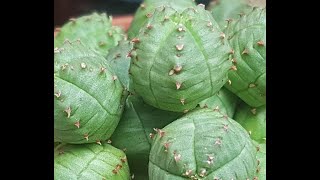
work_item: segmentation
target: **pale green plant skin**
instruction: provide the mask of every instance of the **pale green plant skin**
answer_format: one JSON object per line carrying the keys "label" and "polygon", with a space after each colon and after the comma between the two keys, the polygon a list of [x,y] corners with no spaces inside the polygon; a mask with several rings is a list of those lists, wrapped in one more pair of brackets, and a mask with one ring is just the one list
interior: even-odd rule
{"label": "pale green plant skin", "polygon": [[256,173],[255,177],[257,177],[257,180],[266,180],[266,144],[264,143],[259,144],[258,142],[254,141],[255,147],[256,145],[257,153],[257,159],[258,165],[257,163]]}
{"label": "pale green plant skin", "polygon": [[106,57],[110,48],[114,47],[119,43],[117,42],[124,38],[124,32],[121,28],[116,26],[112,26],[112,18],[107,16],[105,13],[100,14],[96,13],[91,14],[82,16],[75,18],[71,18],[69,21],[56,31],[58,32],[54,40],[54,47],[58,47],[58,48],[62,46],[64,41],[67,40],[71,41],[75,41],[80,39],[82,43],[86,46],[91,48],[99,53],[103,56]]}
{"label": "pale green plant skin", "polygon": [[126,96],[126,92],[119,80],[103,56],[95,51],[84,45],[80,41],[70,42],[67,41],[61,48],[55,48],[54,61],[54,136],[55,142],[61,142],[74,144],[95,143],[106,140],[111,136],[119,122]]}
{"label": "pale green plant skin", "polygon": [[156,180],[201,179],[205,180],[220,179],[253,179],[257,166],[256,153],[256,149],[246,131],[235,121],[211,109],[206,108],[204,109],[198,109],[188,113],[181,118],[171,123],[162,129],[164,133],[160,136],[159,132],[155,137],[151,150],[149,160],[149,176],[150,180]]}
{"label": "pale green plant skin", "polygon": [[129,95],[126,101],[125,109],[122,117],[116,129],[111,138],[112,142],[112,145],[120,149],[124,149],[127,156],[131,171],[131,173],[139,180],[143,177],[148,180],[148,160],[151,147],[152,137],[156,132],[155,129],[160,129],[183,115],[183,113],[181,113],[166,111],[155,108],[145,103],[139,95]]}
{"label": "pale green plant skin", "polygon": [[173,0],[175,1],[169,0],[145,0],[140,6],[137,10],[132,21],[130,26],[128,30],[128,35],[129,39],[131,39],[137,36],[141,28],[145,25],[148,20],[152,15],[157,7],[162,6],[167,6],[173,8],[181,13],[184,9],[197,6],[193,0]]}
{"label": "pale green plant skin", "polygon": [[130,172],[125,153],[122,151],[113,147],[105,142],[100,145],[96,144],[70,145],[71,144],[60,145],[55,149],[54,154],[54,179],[57,180],[119,180],[130,180]]}
{"label": "pale green plant skin", "polygon": [[233,118],[235,112],[238,104],[240,102],[238,97],[225,88],[223,87],[213,96],[200,102],[199,105],[202,108],[207,108],[215,110],[221,113],[226,115],[231,118]]}
{"label": "pale green plant skin", "polygon": [[231,49],[223,33],[209,12],[205,10],[203,6],[200,5],[194,8],[189,8],[180,13],[169,7],[162,8],[158,8],[137,37],[131,41],[135,42],[134,47],[132,63],[130,70],[132,77],[134,90],[141,95],[145,102],[155,107],[163,110],[179,112],[187,112],[196,107],[199,102],[212,96],[227,82],[227,75],[231,65],[231,60],[230,55]]}
{"label": "pale green plant skin", "polygon": [[266,141],[266,107],[265,105],[257,108],[253,108],[249,106],[244,103],[241,103],[237,108],[234,118],[234,119],[246,129],[252,139],[260,143],[265,143]]}
{"label": "pale green plant skin", "polygon": [[233,70],[229,72],[228,77],[230,82],[225,85],[226,88],[237,95],[241,99],[251,107],[258,107],[266,104],[266,9],[258,8],[253,8],[248,14],[242,15],[240,19],[230,23],[226,31],[228,39],[234,51],[233,64]]}

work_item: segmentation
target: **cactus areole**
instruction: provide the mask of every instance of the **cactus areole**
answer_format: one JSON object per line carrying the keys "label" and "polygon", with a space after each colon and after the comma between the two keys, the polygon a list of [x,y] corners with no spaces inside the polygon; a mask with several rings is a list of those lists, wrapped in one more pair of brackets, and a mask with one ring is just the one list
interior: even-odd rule
{"label": "cactus areole", "polygon": [[205,109],[195,110],[187,114],[181,118],[173,122],[162,129],[164,133],[156,135],[151,149],[149,160],[149,176],[150,180],[186,179],[201,179],[210,180],[219,179],[228,180],[235,179],[240,180],[253,179],[254,177],[257,165],[256,154],[256,149],[252,141],[245,130],[235,121],[224,116],[220,113],[207,108]]}
{"label": "cactus areole", "polygon": [[55,48],[54,61],[54,133],[55,142],[61,142],[74,144],[93,143],[99,144],[110,137],[118,124],[123,110],[123,105],[126,94],[120,82],[115,74],[106,62],[105,58],[98,53],[85,46],[79,41],[72,42],[67,42],[60,48]]}
{"label": "cactus areole", "polygon": [[231,48],[228,43],[218,25],[212,17],[209,12],[205,10],[203,4],[192,8],[187,8],[184,12],[180,13],[169,7],[158,7],[152,16],[140,32],[138,36],[132,39],[134,46],[132,64],[130,71],[133,81],[133,85],[136,92],[142,96],[145,102],[157,108],[164,110],[180,112],[186,112],[196,107],[199,102],[214,95],[227,81],[227,73],[231,66],[231,60],[230,56]]}

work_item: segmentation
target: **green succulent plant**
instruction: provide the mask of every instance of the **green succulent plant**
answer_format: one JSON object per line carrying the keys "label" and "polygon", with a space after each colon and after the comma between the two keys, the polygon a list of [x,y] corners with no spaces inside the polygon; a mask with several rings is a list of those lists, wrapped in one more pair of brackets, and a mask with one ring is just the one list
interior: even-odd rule
{"label": "green succulent plant", "polygon": [[181,12],[185,9],[191,7],[195,7],[196,3],[192,0],[174,0],[176,1],[168,0],[145,0],[140,6],[137,10],[132,21],[130,26],[128,30],[128,36],[130,39],[133,38],[138,35],[139,31],[145,24],[152,15],[157,7],[162,6],[167,6],[171,7],[180,12]]}
{"label": "green succulent plant", "polygon": [[266,107],[265,105],[257,108],[252,108],[244,103],[241,103],[238,107],[235,114],[234,119],[246,129],[252,139],[260,143],[265,143],[266,141]]}
{"label": "green succulent plant", "polygon": [[67,42],[59,48],[55,48],[54,61],[54,136],[55,142],[61,142],[75,144],[91,143],[96,142],[98,143],[109,138],[115,129],[119,121],[123,110],[123,106],[126,96],[126,92],[115,74],[109,66],[104,57],[95,51],[84,45],[79,41],[72,42]]}
{"label": "green succulent plant", "polygon": [[223,114],[227,115],[228,117],[233,118],[235,111],[239,101],[239,98],[235,95],[225,88],[221,88],[215,95],[211,97],[200,102],[199,104],[201,108],[205,108],[205,107],[216,110]]}
{"label": "green succulent plant", "polygon": [[256,154],[256,149],[252,141],[245,130],[235,121],[213,110],[207,108],[205,109],[195,110],[186,114],[181,118],[171,123],[162,129],[162,134],[158,133],[155,137],[152,146],[149,159],[149,176],[150,180],[189,179],[201,179],[205,180],[220,179],[253,179],[254,177],[257,165]]}
{"label": "green succulent plant", "polygon": [[108,53],[108,50],[118,44],[118,42],[124,38],[124,33],[121,28],[116,26],[112,26],[112,18],[107,16],[105,13],[100,14],[96,13],[92,13],[92,14],[81,16],[77,18],[72,18],[65,24],[61,28],[57,28],[56,31],[58,32],[54,40],[54,47],[60,48],[63,44],[65,40],[74,41],[80,39],[82,43],[89,47],[98,52],[105,57]]}
{"label": "green succulent plant", "polygon": [[145,102],[155,107],[163,110],[179,112],[186,112],[196,107],[199,102],[212,96],[227,82],[227,75],[231,65],[231,48],[225,38],[225,36],[209,12],[205,10],[203,5],[199,5],[194,8],[189,8],[180,13],[173,9],[168,7],[163,7],[157,8],[153,15],[149,20],[146,25],[136,38],[132,39],[135,44],[132,53],[132,64],[130,70],[132,77],[134,90],[141,95]]}
{"label": "green succulent plant", "polygon": [[266,10],[261,8],[252,8],[254,9],[247,14],[243,15],[239,20],[230,23],[226,33],[229,41],[234,51],[234,56],[232,60],[233,64],[232,69],[228,75],[230,82],[225,85],[225,87],[234,93],[246,103],[253,107],[258,107],[266,104]]}
{"label": "green succulent plant", "polygon": [[118,126],[113,134],[111,138],[112,142],[112,145],[120,149],[125,149],[132,175],[134,173],[135,179],[142,179],[140,178],[148,179],[148,163],[149,153],[151,148],[151,144],[154,133],[168,124],[177,119],[183,114],[181,113],[160,110],[153,107],[143,102],[142,98],[137,95],[129,95],[126,104],[124,112]]}
{"label": "green succulent plant", "polygon": [[130,172],[125,153],[122,151],[113,147],[105,142],[102,142],[101,145],[95,144],[72,145],[68,144],[64,144],[60,145],[55,149],[54,154],[54,179],[57,180],[102,180],[130,180]]}

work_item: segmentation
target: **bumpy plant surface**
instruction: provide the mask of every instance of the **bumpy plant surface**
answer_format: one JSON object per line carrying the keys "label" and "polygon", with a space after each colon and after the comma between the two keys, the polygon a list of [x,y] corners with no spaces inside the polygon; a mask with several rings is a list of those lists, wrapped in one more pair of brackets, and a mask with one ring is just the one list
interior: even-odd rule
{"label": "bumpy plant surface", "polygon": [[132,64],[130,70],[132,77],[135,91],[142,96],[145,102],[157,108],[164,110],[180,112],[186,112],[196,107],[199,102],[212,96],[227,82],[227,75],[231,65],[230,52],[231,54],[231,48],[226,40],[225,35],[219,28],[217,24],[209,12],[205,10],[203,5],[199,5],[194,8],[189,8],[180,13],[169,7],[162,7],[157,9],[146,25],[136,38],[131,40],[135,42],[132,54]]}
{"label": "bumpy plant surface", "polygon": [[246,0],[216,0],[210,8],[209,6],[210,12],[211,10],[212,15],[217,22],[223,30],[225,28],[228,22],[228,21],[237,19],[243,14],[247,12],[251,9],[252,9],[246,2]]}
{"label": "bumpy plant surface", "polygon": [[138,35],[139,31],[152,16],[156,8],[160,6],[169,6],[180,12],[181,12],[185,9],[191,7],[195,7],[195,3],[191,0],[173,0],[175,1],[169,0],[145,0],[140,6],[135,13],[133,21],[132,21],[129,29],[128,30],[128,36],[130,39],[136,37],[134,36]]}
{"label": "bumpy plant surface", "polygon": [[120,149],[124,149],[127,156],[131,172],[137,179],[148,179],[148,165],[149,151],[150,153],[152,139],[155,133],[168,124],[177,119],[183,114],[174,112],[160,110],[153,107],[143,102],[142,98],[137,95],[129,95],[126,104],[124,112],[118,126],[113,134],[111,138],[112,142],[112,145]]}
{"label": "bumpy plant surface", "polygon": [[230,23],[226,33],[234,52],[232,71],[229,72],[228,77],[231,82],[226,84],[227,88],[238,96],[249,105],[253,107],[258,107],[264,105],[266,102],[266,9],[254,8],[248,14],[242,15],[240,19]]}
{"label": "bumpy plant surface", "polygon": [[179,179],[204,179],[208,180],[217,179],[253,179],[254,177],[257,165],[256,154],[256,149],[246,131],[235,121],[217,112],[210,109],[201,109],[190,112],[181,118],[171,123],[162,129],[162,134],[158,133],[155,137],[151,150],[149,160],[149,179],[154,180]]}
{"label": "bumpy plant surface", "polygon": [[126,95],[120,82],[115,74],[106,62],[105,58],[98,53],[85,46],[79,40],[72,43],[67,42],[60,48],[55,48],[54,61],[54,134],[55,142],[60,142],[76,144],[89,143],[98,143],[109,138],[114,131],[120,119],[123,109],[123,105]]}
{"label": "bumpy plant surface", "polygon": [[67,23],[60,28],[57,28],[58,33],[54,40],[54,47],[60,48],[63,44],[63,42],[67,39],[71,41],[79,40],[80,39],[83,44],[93,49],[98,52],[105,57],[108,53],[108,50],[118,44],[118,42],[124,38],[123,31],[120,27],[112,26],[112,18],[107,16],[105,13],[100,14],[92,13],[93,14],[83,16],[76,18],[71,18],[68,23]]}
{"label": "bumpy plant surface", "polygon": [[201,108],[209,108],[219,112],[228,116],[231,118],[233,118],[235,111],[239,101],[238,97],[236,96],[225,88],[221,88],[215,95],[211,97],[200,102],[199,104]]}
{"label": "bumpy plant surface", "polygon": [[255,178],[256,176],[257,180],[266,180],[266,145],[267,144],[263,143],[260,144],[254,141],[255,147],[256,145],[257,153],[257,165]]}
{"label": "bumpy plant surface", "polygon": [[130,175],[129,168],[127,161],[126,156],[124,152],[104,142],[100,145],[96,144],[74,145],[60,145],[55,149],[54,154],[54,179],[57,180],[119,180],[126,180],[130,179]]}
{"label": "bumpy plant surface", "polygon": [[260,143],[265,143],[266,141],[266,107],[265,105],[258,108],[252,108],[244,103],[241,103],[238,107],[235,114],[234,119],[244,127],[248,132],[251,138],[256,141]]}

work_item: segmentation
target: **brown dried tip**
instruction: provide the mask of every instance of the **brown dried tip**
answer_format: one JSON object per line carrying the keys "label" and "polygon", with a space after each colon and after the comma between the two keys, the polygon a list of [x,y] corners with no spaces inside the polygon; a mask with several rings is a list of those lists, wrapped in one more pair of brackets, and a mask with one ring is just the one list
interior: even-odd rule
{"label": "brown dried tip", "polygon": [[212,22],[208,22],[207,25],[207,27],[211,27],[212,26]]}
{"label": "brown dried tip", "polygon": [[152,133],[149,134],[150,139],[153,139],[154,138],[154,134]]}
{"label": "brown dried tip", "polygon": [[180,99],[181,104],[184,105],[185,101],[185,99]]}
{"label": "brown dried tip", "polygon": [[97,44],[100,46],[102,46],[106,45],[106,43],[101,41]]}
{"label": "brown dried tip", "polygon": [[113,142],[109,139],[108,141],[107,139],[107,143],[110,144]]}
{"label": "brown dried tip", "polygon": [[175,152],[174,157],[175,162],[178,162],[181,158],[181,154],[176,154]]}
{"label": "brown dried tip", "polygon": [[219,112],[220,111],[219,106],[217,106],[212,110],[214,111],[218,111]]}
{"label": "brown dried tip", "polygon": [[90,135],[86,134],[85,133],[84,138],[88,141],[89,138],[87,137]]}
{"label": "brown dried tip", "polygon": [[250,85],[249,83],[249,88],[253,88],[257,86],[256,85],[252,83]]}
{"label": "brown dried tip", "polygon": [[182,70],[182,66],[180,65],[175,65],[174,70],[176,72],[180,72]]}
{"label": "brown dried tip", "polygon": [[165,144],[164,142],[165,152],[168,152],[168,149],[170,145],[170,143],[166,142]]}
{"label": "brown dried tip", "polygon": [[235,58],[232,58],[231,61],[232,63],[236,64],[237,62]]}
{"label": "brown dried tip", "polygon": [[80,127],[80,121],[78,121],[80,120],[76,121],[74,125],[79,129]]}
{"label": "brown dried tip", "polygon": [[178,27],[177,31],[178,30],[180,32],[184,31],[183,27]]}
{"label": "brown dried tip", "polygon": [[152,29],[153,26],[150,24],[149,23],[146,27],[148,28],[146,29]]}
{"label": "brown dried tip", "polygon": [[244,52],[243,50],[242,55],[245,54],[249,54],[249,53],[248,49],[244,49]]}
{"label": "brown dried tip", "polygon": [[147,13],[146,16],[147,18],[151,18],[152,16],[152,14],[151,13]]}
{"label": "brown dried tip", "polygon": [[182,112],[185,113],[186,113],[190,110],[187,109]]}
{"label": "brown dried tip", "polygon": [[140,7],[143,9],[145,9],[146,5],[143,3],[139,5],[141,6]]}
{"label": "brown dried tip", "polygon": [[70,106],[68,107],[63,111],[67,113],[67,118],[70,118],[71,112],[71,107]]}
{"label": "brown dried tip", "polygon": [[226,20],[228,24],[234,20],[230,18],[226,19],[225,22]]}
{"label": "brown dried tip", "polygon": [[231,49],[232,50],[228,53],[233,54],[234,54],[234,49]]}
{"label": "brown dried tip", "polygon": [[140,41],[140,39],[135,37],[136,38],[134,38],[130,41],[134,43],[139,43]]}
{"label": "brown dried tip", "polygon": [[224,39],[225,38],[225,34],[223,33],[221,33],[220,36],[221,39]]}
{"label": "brown dried tip", "polygon": [[186,172],[182,175],[189,176],[192,174],[192,170],[186,170]]}
{"label": "brown dried tip", "polygon": [[254,180],[258,180],[258,177],[256,176],[252,179]]}
{"label": "brown dried tip", "polygon": [[122,163],[125,163],[127,160],[126,156],[120,159]]}
{"label": "brown dried tip", "polygon": [[102,145],[100,140],[97,140],[96,142],[97,144]]}
{"label": "brown dried tip", "polygon": [[223,127],[224,130],[227,131],[228,131],[228,127],[229,128],[227,124],[226,123]]}
{"label": "brown dried tip", "polygon": [[261,40],[256,43],[260,46],[264,46],[264,42]]}
{"label": "brown dried tip", "polygon": [[202,169],[200,172],[199,176],[202,177],[204,177],[206,173],[206,169]]}
{"label": "brown dried tip", "polygon": [[53,94],[58,98],[61,96],[61,91],[60,90],[57,92]]}
{"label": "brown dried tip", "polygon": [[174,83],[176,84],[176,88],[177,90],[181,88],[182,83],[178,82]]}
{"label": "brown dried tip", "polygon": [[110,37],[114,36],[113,35],[113,32],[112,31],[108,31],[109,38]]}
{"label": "brown dried tip", "polygon": [[54,48],[54,53],[60,53],[60,51],[58,47]]}
{"label": "brown dried tip", "polygon": [[116,75],[113,75],[112,78],[113,82],[114,81],[118,79]]}
{"label": "brown dried tip", "polygon": [[232,65],[230,69],[231,70],[237,71],[237,67],[234,65]]}
{"label": "brown dried tip", "polygon": [[168,20],[169,18],[169,16],[165,15],[164,20]]}
{"label": "brown dried tip", "polygon": [[181,45],[177,45],[175,46],[178,51],[180,51],[184,48],[184,44],[179,44]]}
{"label": "brown dried tip", "polygon": [[255,115],[256,113],[256,108],[252,108],[254,109],[251,109],[251,113]]}
{"label": "brown dried tip", "polygon": [[174,74],[175,72],[175,71],[171,69],[168,74],[170,76]]}
{"label": "brown dried tip", "polygon": [[215,145],[221,145],[222,143],[221,139],[219,137],[215,142],[214,146]]}
{"label": "brown dried tip", "polygon": [[106,72],[106,68],[105,67],[101,67],[100,69],[100,73],[102,73]]}
{"label": "brown dried tip", "polygon": [[88,66],[84,63],[81,63],[80,66],[83,70],[84,69]]}

